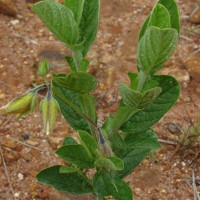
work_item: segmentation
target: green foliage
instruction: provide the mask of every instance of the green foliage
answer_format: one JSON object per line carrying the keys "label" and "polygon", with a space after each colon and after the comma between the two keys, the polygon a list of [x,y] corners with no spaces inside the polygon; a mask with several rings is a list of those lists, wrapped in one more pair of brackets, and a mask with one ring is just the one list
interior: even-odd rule
{"label": "green foliage", "polygon": [[92,43],[94,42],[98,28],[99,18],[100,1],[98,0],[85,0],[81,21],[79,27],[80,36],[79,41],[86,41],[84,42],[84,46],[82,49],[82,53],[84,57],[87,53]]}
{"label": "green foliage", "polygon": [[160,69],[163,65],[169,58],[175,50],[178,37],[177,31],[174,29],[160,29],[156,27],[152,26],[150,26],[146,31],[144,35],[141,39],[139,43],[139,45],[137,53],[137,61],[138,67],[139,69],[147,74],[152,74]]}
{"label": "green foliage", "polygon": [[[20,116],[24,115],[31,111],[36,107],[38,98],[37,94],[39,90],[47,89],[47,94],[40,104],[43,121],[46,132],[50,133],[53,129],[55,123],[56,115],[59,110],[71,127],[77,131],[78,135],[78,139],[74,139],[70,137],[64,138],[62,146],[56,150],[56,154],[65,161],[67,165],[61,166],[55,166],[42,170],[36,177],[38,181],[51,186],[58,190],[74,194],[92,193],[96,196],[98,200],[103,200],[108,197],[118,200],[133,200],[131,189],[122,179],[133,171],[150,152],[160,148],[157,137],[151,127],[159,120],[171,109],[178,99],[180,91],[180,87],[177,81],[173,77],[162,75],[153,75],[160,70],[173,53],[177,43],[180,30],[179,16],[176,1],[174,0],[159,0],[148,17],[141,29],[138,42],[137,55],[137,61],[138,73],[129,73],[130,84],[120,83],[118,88],[122,99],[116,113],[110,113],[109,117],[104,122],[102,127],[97,123],[96,98],[91,94],[97,88],[97,81],[94,76],[87,72],[88,67],[90,63],[85,57],[95,39],[98,27],[99,19],[99,0],[65,0],[63,5],[53,0],[44,0],[33,5],[32,9],[38,16],[46,26],[65,46],[71,50],[71,54],[65,57],[71,71],[69,73],[57,74],[53,74],[50,84],[46,78],[50,66],[46,60],[39,65],[38,74],[44,78],[44,84],[40,85],[15,99],[6,105],[0,108],[1,114],[16,114]],[[90,170],[95,173],[92,177],[85,174]]]}
{"label": "green foliage", "polygon": [[155,134],[153,130],[150,129],[143,132],[133,133],[128,133],[125,138],[124,141],[126,145],[126,149],[117,154],[123,161],[124,163],[124,169],[118,173],[120,177],[124,177],[131,173],[140,163],[151,151],[159,148],[160,146],[157,140],[157,136]]}
{"label": "green foliage", "polygon": [[70,9],[63,5],[51,0],[46,0],[37,3],[32,6],[32,10],[37,14],[49,30],[61,41],[67,46],[70,48],[74,48],[73,47],[78,41],[79,35],[79,31],[78,26],[74,18],[73,12]]}
{"label": "green foliage", "polygon": [[161,93],[155,101],[146,106],[142,110],[138,112],[127,121],[120,129],[125,132],[138,132],[146,130],[153,125],[160,119],[161,119],[166,112],[170,109],[171,109],[179,97],[180,89],[179,83],[173,78],[169,76],[161,75],[162,76],[156,75],[152,77],[152,79],[158,82],[160,87],[162,88],[162,92]]}
{"label": "green foliage", "polygon": [[76,165],[82,168],[93,168],[93,165],[94,161],[92,157],[88,152],[83,146],[78,144],[73,144],[75,145],[66,145],[59,148],[56,152],[56,153],[59,157]]}
{"label": "green foliage", "polygon": [[62,167],[58,165],[48,168],[47,168],[41,171],[36,177],[39,182],[41,182],[46,185],[49,185],[60,191],[69,192],[67,193],[75,194],[79,194],[92,193],[93,191],[92,185],[90,183],[89,179],[88,179],[77,172],[71,173],[60,173],[60,167]]}
{"label": "green foliage", "polygon": [[119,178],[118,177],[114,177],[110,174],[108,172],[102,171],[96,173],[93,178],[93,183],[94,191],[97,196],[98,200],[104,200],[106,196],[111,196],[115,198],[115,199],[126,200],[131,200],[133,199],[131,190],[127,184]]}
{"label": "green foliage", "polygon": [[82,17],[83,8],[84,6],[84,1],[86,0],[75,0],[77,1],[73,0],[65,0],[64,3],[65,6],[69,8],[69,9],[73,11],[74,17],[78,25],[79,25]]}

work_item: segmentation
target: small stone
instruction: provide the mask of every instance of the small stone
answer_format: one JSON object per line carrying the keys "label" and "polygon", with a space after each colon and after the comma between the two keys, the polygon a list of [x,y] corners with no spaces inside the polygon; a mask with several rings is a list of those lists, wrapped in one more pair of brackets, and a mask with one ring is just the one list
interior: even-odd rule
{"label": "small stone", "polygon": [[31,145],[32,146],[38,146],[39,144],[40,143],[34,140],[27,140],[27,144]]}
{"label": "small stone", "polygon": [[149,166],[149,160],[148,159],[144,159],[143,162],[143,164],[147,166],[148,164]]}
{"label": "small stone", "polygon": [[167,191],[164,189],[163,189],[158,192],[162,195],[167,194]]}
{"label": "small stone", "polygon": [[18,176],[18,180],[22,181],[24,179],[24,175],[22,173],[18,173],[17,178]]}
{"label": "small stone", "polygon": [[183,62],[189,73],[192,78],[197,81],[200,82],[200,72],[199,68],[200,58],[200,54],[197,54],[189,57],[185,60]]}
{"label": "small stone", "polygon": [[48,141],[52,144],[58,145],[62,143],[63,139],[64,138],[60,137],[49,136],[48,139]]}
{"label": "small stone", "polygon": [[4,138],[2,142],[2,146],[9,147],[7,148],[15,149],[16,147],[16,142],[15,141],[8,138]]}
{"label": "small stone", "polygon": [[7,96],[3,93],[0,94],[0,99],[3,99]]}
{"label": "small stone", "polygon": [[19,24],[21,22],[17,19],[13,20],[11,20],[10,23],[11,25],[15,26]]}
{"label": "small stone", "polygon": [[174,134],[178,134],[181,133],[181,129],[180,125],[179,125],[171,122],[167,124],[167,127],[170,132]]}
{"label": "small stone", "polygon": [[134,191],[137,196],[140,196],[142,192],[143,191],[139,188],[135,188]]}
{"label": "small stone", "polygon": [[180,140],[179,139],[179,137],[178,136],[173,134],[169,134],[168,138],[171,140],[176,141]]}
{"label": "small stone", "polygon": [[17,198],[19,198],[20,194],[21,193],[17,192],[13,194],[15,195],[14,196]]}

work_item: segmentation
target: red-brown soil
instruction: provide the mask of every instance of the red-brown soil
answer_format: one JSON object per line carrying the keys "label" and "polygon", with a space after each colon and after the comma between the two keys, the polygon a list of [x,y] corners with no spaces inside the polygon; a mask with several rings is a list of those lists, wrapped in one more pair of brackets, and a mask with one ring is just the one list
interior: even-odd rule
{"label": "red-brown soil", "polygon": [[[200,65],[199,58],[200,38],[199,25],[190,23],[190,17],[198,4],[196,0],[178,0],[181,17],[181,36],[176,52],[160,73],[172,75],[178,79],[182,89],[180,99],[172,110],[162,118],[155,128],[162,145],[161,149],[153,153],[130,175],[126,179],[131,185],[135,200],[194,200],[192,174],[194,170],[196,187],[200,192],[200,141],[198,136],[188,145],[194,131],[189,131],[188,137],[184,141],[184,145],[177,148],[183,134],[187,130],[194,124],[200,121]],[[136,72],[136,58],[137,36],[141,26],[156,0],[151,0],[101,0],[101,18],[99,32],[95,43],[87,56],[91,61],[90,72],[98,78],[99,85],[95,95],[99,101],[98,108],[98,119],[104,121],[109,112],[115,111],[120,100],[117,85],[121,82],[128,82],[127,72]],[[38,62],[44,57],[50,60],[52,71],[69,71],[64,60],[64,55],[69,54],[62,46],[49,32],[30,9],[29,4],[21,0],[16,0],[19,15],[15,18],[0,14],[0,101],[0,107],[13,98],[27,91],[36,82],[41,84],[41,79],[37,77],[37,70]],[[50,200],[83,199],[92,199],[92,197],[75,197],[67,196],[37,182],[34,176],[43,168],[63,162],[53,153],[61,143],[64,136],[76,137],[76,133],[67,125],[64,119],[60,116],[53,134],[49,136],[45,136],[39,112],[35,112],[24,119],[17,121],[14,116],[0,116],[0,140],[10,179],[14,192],[15,198],[19,200],[45,199]],[[0,156],[0,200],[9,200],[13,198],[3,165]],[[26,133],[31,137],[27,141],[21,136]],[[34,146],[32,147],[26,146],[18,142]],[[194,133],[200,133],[200,129]]]}

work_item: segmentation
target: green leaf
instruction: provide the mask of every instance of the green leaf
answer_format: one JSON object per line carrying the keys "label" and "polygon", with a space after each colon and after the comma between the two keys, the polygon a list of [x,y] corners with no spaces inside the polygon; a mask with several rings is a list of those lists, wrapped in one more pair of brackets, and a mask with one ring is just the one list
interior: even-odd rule
{"label": "green leaf", "polygon": [[84,0],[65,0],[64,3],[64,5],[68,7],[69,9],[73,11],[74,15],[75,18],[78,25],[79,25],[82,15],[83,10]]}
{"label": "green leaf", "polygon": [[98,148],[96,140],[89,134],[87,132],[83,131],[78,131],[79,138],[82,145],[86,147],[87,147],[91,154],[94,154],[95,150]]}
{"label": "green leaf", "polygon": [[[76,65],[75,65],[73,57],[69,56],[66,56],[65,58],[67,62],[68,63],[70,68],[72,72],[77,72]],[[83,59],[80,67],[80,71],[82,72],[86,72],[90,62],[88,61],[90,60]]]}
{"label": "green leaf", "polygon": [[179,13],[177,4],[175,0],[159,0],[158,3],[163,5],[168,11],[170,15],[171,21],[171,27],[177,30],[178,33],[180,33],[180,26]]}
{"label": "green leaf", "polygon": [[76,65],[75,65],[73,57],[69,56],[66,56],[65,58],[67,62],[68,63],[70,68],[72,72],[77,72]]}
{"label": "green leaf", "polygon": [[160,94],[162,92],[162,88],[160,87],[157,87],[150,89],[145,92],[142,97],[142,101],[140,103],[140,107],[142,108],[148,104],[153,102]]}
{"label": "green leaf", "polygon": [[159,70],[162,66],[169,58],[173,53],[175,49],[178,37],[177,31],[174,29],[161,29],[154,27],[149,27],[142,38],[141,38],[137,52],[137,60],[138,68],[144,72],[148,74],[152,74]]}
{"label": "green leaf", "polygon": [[[80,94],[77,93],[69,90],[65,88],[61,87],[53,80],[52,83],[54,96],[58,103],[62,114],[71,126],[76,130],[85,130],[86,132],[90,132],[90,128],[88,124],[86,119],[80,113],[81,111],[79,98]],[[80,109],[79,112],[78,112],[76,108]],[[75,109],[73,106],[74,104],[76,107]]]}
{"label": "green leaf", "polygon": [[61,166],[59,170],[59,173],[73,173],[79,171],[78,168],[77,168],[70,166]]}
{"label": "green leaf", "polygon": [[150,19],[151,13],[145,21],[140,31],[139,36],[139,42],[140,40],[143,36],[145,33],[148,26],[148,24]]}
{"label": "green leaf", "polygon": [[126,146],[126,150],[117,155],[118,156],[121,158],[124,163],[124,170],[123,170],[119,172],[118,173],[120,177],[124,177],[131,173],[143,160],[151,151],[156,149],[160,148],[160,146],[157,140],[157,137],[153,130],[150,129],[144,132],[134,133],[130,133],[126,136],[125,140]]}
{"label": "green leaf", "polygon": [[119,158],[115,156],[111,156],[113,157],[107,157],[107,159],[111,160],[115,167],[117,171],[123,170],[124,166],[124,165],[123,161]]}
{"label": "green leaf", "polygon": [[75,144],[78,144],[76,140],[70,137],[66,137],[66,139],[65,137],[62,145],[64,146],[65,145]]}
{"label": "green leaf", "polygon": [[93,133],[95,135],[96,130],[93,124],[91,123],[97,124],[96,123],[96,115],[95,100],[96,100],[94,96],[86,95],[80,95],[79,97],[79,101],[81,110],[92,122],[93,123],[89,122],[88,120],[88,126],[90,127],[91,133]]}
{"label": "green leaf", "polygon": [[76,44],[78,40],[79,36],[79,33],[78,26],[74,18],[73,12],[65,6],[61,4],[51,0],[44,0],[46,1],[41,1],[37,3],[32,6],[32,10],[37,14],[42,21],[47,27],[59,40],[65,44],[70,48],[72,48],[74,44]]}
{"label": "green leaf", "polygon": [[95,166],[97,169],[104,170],[112,171],[116,171],[116,168],[114,164],[110,159],[106,158],[99,158],[99,159],[95,161]]}
{"label": "green leaf", "polygon": [[84,72],[72,72],[69,74],[65,76],[67,77],[60,77],[59,73],[58,75],[53,74],[53,81],[57,83],[60,87],[63,87],[69,90],[82,94],[87,94],[91,92],[95,89],[97,85],[97,81],[96,81],[95,77],[88,73]]}
{"label": "green leaf", "polygon": [[126,106],[131,107],[136,109],[137,108],[141,109],[142,108],[146,105],[154,101],[158,96],[161,92],[163,90],[159,87],[152,88],[143,93],[143,94],[139,92],[133,90],[123,83],[119,85],[119,90],[122,97],[123,102]]}
{"label": "green leaf", "polygon": [[110,127],[109,126],[109,131],[108,133],[112,136],[119,130],[121,126],[129,120],[135,113],[139,111],[138,109],[127,107],[119,107],[116,114],[111,118]]}
{"label": "green leaf", "polygon": [[142,101],[142,97],[143,98],[141,93],[133,90],[129,88],[126,84],[121,83],[119,86],[120,95],[122,96],[122,99],[125,105],[129,107],[136,108],[134,109],[139,108],[140,102]]}
{"label": "green leaf", "polygon": [[89,179],[86,178],[77,173],[60,173],[59,171],[61,166],[57,165],[59,166],[54,166],[43,170],[37,174],[36,179],[40,182],[44,184],[49,185],[60,191],[67,192],[73,194],[79,194],[92,193],[93,191],[93,189],[90,183],[89,184]]}
{"label": "green leaf", "polygon": [[68,145],[60,147],[56,152],[57,155],[63,159],[72,163],[82,168],[92,168],[93,166],[94,161],[91,156],[92,155],[89,155],[85,148],[81,145],[77,145],[79,144],[75,145]]}
{"label": "green leaf", "polygon": [[99,15],[100,4],[99,0],[86,0],[84,4],[83,10],[82,17],[79,27],[80,36],[79,41],[81,41],[85,40],[84,46],[82,50],[83,56],[84,57],[87,53],[91,45],[94,41],[98,29]]}
{"label": "green leaf", "polygon": [[180,88],[179,84],[173,77],[162,75],[157,75],[152,77],[152,80],[156,80],[159,84],[158,86],[162,88],[162,92],[161,93],[155,101],[146,106],[145,106],[143,110],[141,110],[131,117],[120,129],[125,132],[129,132],[133,133],[143,131],[149,128],[150,127],[162,118],[165,113],[174,105],[178,98],[180,93]]}
{"label": "green leaf", "polygon": [[[180,24],[178,8],[177,4],[175,0],[159,0],[158,2],[159,4],[164,6],[167,10],[170,16],[170,17],[171,26],[169,27],[176,29],[179,34],[180,32]],[[147,27],[149,27],[149,22],[152,12],[145,21],[141,29],[139,36],[139,40],[140,40],[146,31]],[[157,17],[157,18],[155,17],[157,21],[163,23],[158,19],[162,19],[163,22],[165,22],[163,18],[163,15],[161,18]]]}
{"label": "green leaf", "polygon": [[154,26],[162,29],[165,28],[171,28],[171,22],[169,13],[167,9],[162,5],[158,3],[154,6],[154,7],[151,13],[147,28],[151,26]]}
{"label": "green leaf", "polygon": [[104,200],[106,196],[112,196],[114,199],[119,200],[133,200],[132,193],[131,189],[129,187],[124,181],[117,177],[115,178],[111,176],[108,172],[98,172],[94,175],[93,179],[93,183],[94,191],[97,196],[98,200]]}

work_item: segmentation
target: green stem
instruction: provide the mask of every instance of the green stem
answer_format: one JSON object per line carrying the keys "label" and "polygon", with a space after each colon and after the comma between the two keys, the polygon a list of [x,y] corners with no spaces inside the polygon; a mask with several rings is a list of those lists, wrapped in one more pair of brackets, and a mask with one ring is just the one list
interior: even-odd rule
{"label": "green stem", "polygon": [[82,52],[79,50],[73,50],[72,53],[72,57],[73,57],[77,72],[78,71],[80,71],[81,64],[83,59]]}
{"label": "green stem", "polygon": [[140,71],[138,75],[139,81],[138,82],[137,91],[140,92],[141,92],[147,79],[148,79],[148,75],[146,74],[142,71]]}

